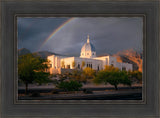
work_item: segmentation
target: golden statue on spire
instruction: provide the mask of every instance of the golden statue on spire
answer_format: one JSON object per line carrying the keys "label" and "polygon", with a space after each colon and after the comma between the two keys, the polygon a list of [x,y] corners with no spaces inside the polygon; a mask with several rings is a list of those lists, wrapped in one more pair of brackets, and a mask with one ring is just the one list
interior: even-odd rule
{"label": "golden statue on spire", "polygon": [[89,43],[90,42],[89,37],[89,35],[87,36],[88,38],[87,39],[87,43]]}

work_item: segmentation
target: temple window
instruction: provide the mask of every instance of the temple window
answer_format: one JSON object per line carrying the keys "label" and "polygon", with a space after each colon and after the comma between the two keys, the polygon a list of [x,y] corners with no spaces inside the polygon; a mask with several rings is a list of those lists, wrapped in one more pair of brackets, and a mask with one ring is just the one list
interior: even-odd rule
{"label": "temple window", "polygon": [[70,69],[70,65],[67,65],[67,69]]}
{"label": "temple window", "polygon": [[78,69],[80,69],[80,64],[78,64]]}
{"label": "temple window", "polygon": [[122,67],[122,71],[126,71],[126,67]]}

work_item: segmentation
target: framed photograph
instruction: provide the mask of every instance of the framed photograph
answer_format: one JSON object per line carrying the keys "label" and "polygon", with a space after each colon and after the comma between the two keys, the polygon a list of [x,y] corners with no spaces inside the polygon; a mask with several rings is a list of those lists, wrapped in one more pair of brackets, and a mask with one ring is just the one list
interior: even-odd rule
{"label": "framed photograph", "polygon": [[[24,100],[42,100],[41,103],[45,102],[45,100],[56,103],[62,103],[56,100],[64,100],[67,104],[68,100],[78,100],[79,103],[88,103],[92,101],[92,103],[99,103],[101,101],[108,103],[125,103],[128,99],[127,103],[144,103],[145,89],[143,86],[145,81],[142,80],[142,67],[143,53],[143,41],[145,44],[144,34],[145,36],[145,16],[140,14],[129,15],[118,15],[114,14],[110,15],[101,14],[101,16],[97,15],[77,15],[73,14],[68,16],[67,15],[54,15],[46,16],[41,15],[40,17],[27,15],[16,15],[15,18],[16,25],[15,27],[17,30],[15,35],[18,42],[17,46],[18,48],[18,78],[15,79],[17,83],[18,98],[14,98],[18,103]],[[50,26],[51,30],[47,31]],[[109,100],[117,100],[115,101],[107,101]],[[91,39],[95,37],[98,39]],[[111,24],[112,28],[109,28]],[[16,93],[14,97],[17,97]],[[81,100],[87,100],[85,102]]]}
{"label": "framed photograph", "polygon": [[159,1],[108,1],[101,1],[97,2],[85,1],[36,1],[28,2],[6,1],[1,3],[2,8],[1,23],[1,31],[2,57],[1,62],[2,66],[1,87],[1,117],[5,117],[93,117],[159,117],[159,64]]}

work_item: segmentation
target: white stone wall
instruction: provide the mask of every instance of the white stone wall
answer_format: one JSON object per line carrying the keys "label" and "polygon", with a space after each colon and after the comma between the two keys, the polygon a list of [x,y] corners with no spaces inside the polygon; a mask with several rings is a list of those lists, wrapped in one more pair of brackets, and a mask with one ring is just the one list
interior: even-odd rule
{"label": "white stone wall", "polygon": [[55,55],[50,55],[52,56],[48,56],[47,58],[50,62],[51,66],[51,68],[53,68],[55,63],[54,62]]}
{"label": "white stone wall", "polygon": [[51,68],[56,69],[61,67],[61,65],[60,60],[65,57],[61,56],[51,55],[52,56],[48,56],[47,58],[50,62],[51,66]]}
{"label": "white stone wall", "polygon": [[133,69],[132,64],[126,63],[122,63],[122,69],[125,68],[126,68],[126,71],[130,71],[128,70],[132,71]]}
{"label": "white stone wall", "polygon": [[80,55],[82,55],[79,57],[84,58],[92,58],[96,57],[96,52],[88,51],[82,51]]}
{"label": "white stone wall", "polygon": [[122,70],[122,63],[118,62],[117,61],[115,67],[120,68],[118,69]]}
{"label": "white stone wall", "polygon": [[[88,64],[88,67],[90,65],[91,66],[92,64],[92,69],[97,70],[99,68],[100,71],[102,68],[102,61],[100,60],[98,60],[90,58],[81,58],[75,57],[76,66],[77,68],[79,63],[81,69],[81,67],[82,63],[84,60],[85,64],[84,68],[86,68]],[[98,66],[99,66],[99,67],[98,68]]]}
{"label": "white stone wall", "polygon": [[109,65],[109,56],[105,56],[101,57],[97,57],[93,59],[100,60],[102,61],[102,69],[104,69],[106,65]]}
{"label": "white stone wall", "polygon": [[[86,58],[72,57],[68,57],[66,58],[62,58],[61,60],[61,64],[63,60],[64,62],[65,67],[66,69],[69,65],[70,69],[73,69],[78,68],[78,63],[79,65],[79,69],[81,69],[82,67],[82,62],[84,61],[85,62],[85,66],[83,68],[86,68],[88,64],[88,68],[89,66],[93,68],[91,69],[98,70],[99,67],[99,70],[103,69],[102,65],[103,67],[103,62],[100,60],[98,60],[90,58]],[[72,63],[75,62],[75,67],[72,67]]]}
{"label": "white stone wall", "polygon": [[[49,60],[52,66],[50,70],[51,74],[52,73],[58,72],[58,70],[57,71],[53,69],[59,69],[62,68],[62,61],[64,61],[65,69],[73,69],[78,68],[78,64],[79,65],[79,69],[81,69],[82,64],[83,60],[85,62],[85,66],[82,68],[86,68],[88,64],[88,67],[90,67],[95,70],[101,70],[105,68],[105,65],[113,65],[115,67],[120,68],[118,69],[123,70],[125,69],[127,71],[131,70],[132,71],[133,69],[132,64],[127,63],[123,63],[117,62],[116,57],[108,56],[99,57],[93,58],[88,58],[72,57],[65,57],[53,55],[49,56],[48,55],[48,60]],[[75,62],[75,67],[72,66],[72,63]]]}
{"label": "white stone wall", "polygon": [[109,65],[108,63],[109,66],[113,65],[115,68],[117,60],[116,57],[109,56]]}
{"label": "white stone wall", "polygon": [[123,70],[130,71],[128,70],[133,71],[133,67],[132,64],[127,63],[123,63],[117,62],[115,67],[120,68],[118,69]]}
{"label": "white stone wall", "polygon": [[[60,60],[60,63],[61,65],[63,60],[64,62],[65,68],[67,68],[67,66],[70,66],[70,69],[74,69],[74,67],[72,67],[72,63],[75,61],[75,57],[68,57],[64,58]],[[61,66],[62,68],[62,65]]]}
{"label": "white stone wall", "polygon": [[119,68],[121,70],[125,68],[127,71],[131,70],[132,72],[133,69],[132,64],[127,63],[123,63],[117,62],[117,61],[116,57],[108,56],[105,56],[101,57],[97,57],[93,59],[101,60],[103,65],[102,66],[103,70],[105,67],[105,65],[109,65],[109,66],[113,65],[115,67]]}

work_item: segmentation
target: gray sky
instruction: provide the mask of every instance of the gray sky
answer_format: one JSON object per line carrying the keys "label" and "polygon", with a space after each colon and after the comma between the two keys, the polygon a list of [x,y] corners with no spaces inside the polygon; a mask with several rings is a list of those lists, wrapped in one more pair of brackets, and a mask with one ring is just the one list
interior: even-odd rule
{"label": "gray sky", "polygon": [[[33,52],[40,51],[49,51],[61,54],[65,54],[79,56],[81,48],[86,41],[87,39],[87,35],[89,34],[90,35],[90,39],[93,45],[95,46],[97,54],[102,54],[106,53],[113,54],[119,51],[132,48],[136,50],[137,51],[142,51],[143,29],[143,19],[140,17],[86,17],[80,18],[78,17],[74,18],[65,24],[63,24],[71,18],[64,17],[66,18],[59,17],[55,18],[56,17],[44,18],[25,18],[19,17],[17,23],[18,21],[18,48],[26,48]],[[51,38],[47,41],[46,40],[56,29],[60,29],[58,31],[54,33]]]}

